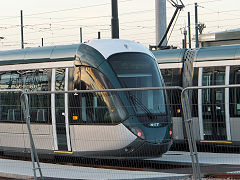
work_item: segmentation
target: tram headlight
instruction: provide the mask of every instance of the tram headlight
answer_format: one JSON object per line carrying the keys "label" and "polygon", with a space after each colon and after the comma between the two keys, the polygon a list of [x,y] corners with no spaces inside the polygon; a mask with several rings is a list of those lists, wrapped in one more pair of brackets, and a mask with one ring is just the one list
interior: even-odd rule
{"label": "tram headlight", "polygon": [[137,136],[142,139],[145,139],[144,133],[143,132],[140,128],[136,127],[132,127],[130,128],[133,133]]}

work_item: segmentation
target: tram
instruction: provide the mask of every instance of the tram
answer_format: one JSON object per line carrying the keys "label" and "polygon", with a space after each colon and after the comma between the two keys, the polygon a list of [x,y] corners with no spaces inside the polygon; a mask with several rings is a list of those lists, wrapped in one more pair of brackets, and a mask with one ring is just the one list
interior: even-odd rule
{"label": "tram", "polygon": [[[166,86],[179,86],[183,87],[198,86],[229,85],[240,84],[240,45],[231,45],[233,46],[204,47],[197,49],[177,49],[158,51],[160,50],[153,51],[165,82]],[[194,131],[197,142],[200,145],[209,145],[217,147],[236,147],[240,145],[240,136],[239,132],[240,122],[240,88],[221,88],[219,89],[202,89],[191,91],[191,96],[193,124]],[[176,91],[172,91],[169,98],[172,105],[173,127],[173,137],[175,144],[179,144],[186,143],[187,137],[182,117],[181,108],[180,92]]]}
{"label": "tram", "polygon": [[[31,120],[31,128],[36,148],[39,154],[47,154],[51,156],[67,155],[72,156],[111,158],[133,157],[137,158],[148,157],[159,157],[169,149],[172,143],[171,136],[172,127],[170,114],[165,93],[162,89],[153,91],[109,92],[46,94],[28,94]],[[153,54],[141,44],[126,40],[112,39],[90,41],[82,44],[44,47],[5,51],[0,52],[0,89],[23,89],[31,92],[46,91],[95,90],[148,87],[163,87],[162,78]],[[23,118],[18,93],[9,93],[5,92],[0,94],[0,150],[4,152],[29,152],[30,148],[27,127]]]}

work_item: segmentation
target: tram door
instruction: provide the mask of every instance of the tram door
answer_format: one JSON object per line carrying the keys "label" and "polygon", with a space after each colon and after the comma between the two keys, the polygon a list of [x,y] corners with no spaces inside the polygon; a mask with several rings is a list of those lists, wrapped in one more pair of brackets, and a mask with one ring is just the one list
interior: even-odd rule
{"label": "tram door", "polygon": [[[222,88],[220,89],[203,89],[202,92],[202,105],[203,125],[203,129],[204,139],[207,140],[227,140],[226,131],[225,109],[225,90],[226,89]],[[225,83],[225,68],[204,68],[202,76],[202,86],[219,85],[224,85]]]}
{"label": "tram door", "polygon": [[[68,151],[67,133],[66,129],[65,112],[65,94],[57,94],[56,92],[55,97],[55,112],[56,130],[57,148],[60,151]],[[61,69],[56,69],[55,88],[56,91],[64,91],[65,89],[65,69]]]}

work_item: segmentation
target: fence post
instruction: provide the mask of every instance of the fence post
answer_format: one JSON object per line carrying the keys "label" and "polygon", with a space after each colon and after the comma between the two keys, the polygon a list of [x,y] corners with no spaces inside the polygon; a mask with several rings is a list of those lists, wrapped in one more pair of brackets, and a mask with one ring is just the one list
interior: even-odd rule
{"label": "fence post", "polygon": [[184,116],[184,120],[186,129],[187,136],[188,138],[188,142],[190,153],[191,158],[192,162],[193,173],[193,177],[195,180],[197,179],[201,179],[201,174],[199,162],[198,158],[198,154],[197,150],[196,141],[193,132],[192,119],[190,103],[188,94],[186,89],[183,89],[181,95],[182,107]]}
{"label": "fence post", "polygon": [[[25,95],[25,91],[22,91],[21,98],[21,104],[23,111],[25,120],[27,125],[29,136],[30,142],[30,146],[32,163],[33,167],[34,179],[37,180],[36,170],[38,169],[40,174],[40,179],[44,180],[42,173],[40,165],[38,156],[35,148],[34,141],[32,136],[30,122],[30,117],[29,108],[28,97],[26,93]],[[37,167],[35,167],[35,162],[37,163]]]}

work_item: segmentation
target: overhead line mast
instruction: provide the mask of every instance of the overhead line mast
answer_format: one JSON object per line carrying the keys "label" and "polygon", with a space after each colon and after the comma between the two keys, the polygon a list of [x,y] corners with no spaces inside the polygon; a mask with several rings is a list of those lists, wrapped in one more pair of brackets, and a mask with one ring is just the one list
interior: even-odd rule
{"label": "overhead line mast", "polygon": [[24,44],[23,31],[23,12],[21,9],[20,13],[21,19],[21,48],[24,49]]}
{"label": "overhead line mast", "polygon": [[111,22],[112,34],[112,39],[119,39],[119,27],[118,12],[118,4],[117,0],[112,0],[112,18]]}

